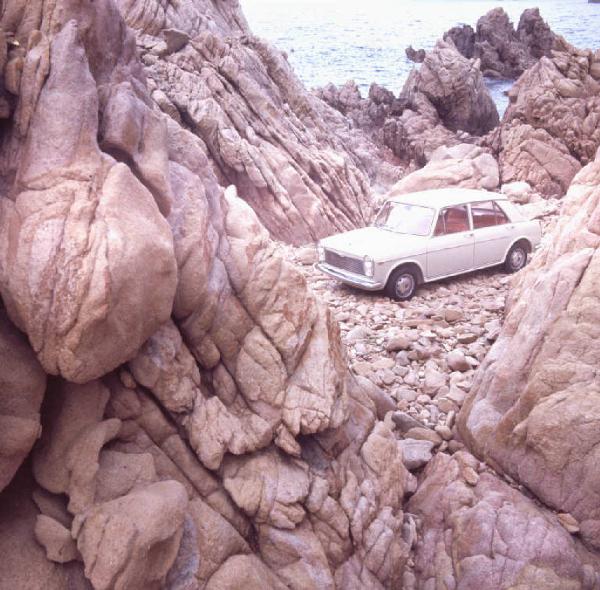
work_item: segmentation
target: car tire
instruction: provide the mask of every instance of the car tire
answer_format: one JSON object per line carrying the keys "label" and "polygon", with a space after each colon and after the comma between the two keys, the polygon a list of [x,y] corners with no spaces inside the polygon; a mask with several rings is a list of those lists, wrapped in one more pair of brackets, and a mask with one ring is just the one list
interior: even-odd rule
{"label": "car tire", "polygon": [[514,273],[522,269],[527,264],[528,250],[524,243],[517,243],[512,246],[507,255],[504,264],[504,268],[507,273]]}
{"label": "car tire", "polygon": [[400,267],[392,272],[388,280],[385,291],[388,296],[398,301],[405,301],[411,299],[414,295],[419,284],[419,277],[417,271],[409,267]]}

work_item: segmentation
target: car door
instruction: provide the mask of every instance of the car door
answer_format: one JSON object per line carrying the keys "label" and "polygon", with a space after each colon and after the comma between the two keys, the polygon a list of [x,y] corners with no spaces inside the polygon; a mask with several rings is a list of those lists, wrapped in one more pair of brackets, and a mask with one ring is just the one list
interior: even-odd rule
{"label": "car door", "polygon": [[427,274],[429,279],[456,274],[472,270],[474,261],[474,239],[470,223],[469,213],[467,205],[459,205],[445,208],[440,211],[434,232],[428,242],[427,255]]}
{"label": "car door", "polygon": [[496,202],[490,201],[475,203],[470,204],[475,244],[474,249],[474,263],[475,269],[502,263],[511,242],[514,226]]}

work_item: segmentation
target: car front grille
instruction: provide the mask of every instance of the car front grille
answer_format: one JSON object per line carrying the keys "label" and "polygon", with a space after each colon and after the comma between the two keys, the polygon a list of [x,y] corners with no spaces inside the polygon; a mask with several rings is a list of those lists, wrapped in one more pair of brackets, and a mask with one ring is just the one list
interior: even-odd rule
{"label": "car front grille", "polygon": [[364,275],[364,268],[362,259],[358,259],[338,254],[329,250],[325,250],[325,262],[331,266],[338,268],[357,274]]}

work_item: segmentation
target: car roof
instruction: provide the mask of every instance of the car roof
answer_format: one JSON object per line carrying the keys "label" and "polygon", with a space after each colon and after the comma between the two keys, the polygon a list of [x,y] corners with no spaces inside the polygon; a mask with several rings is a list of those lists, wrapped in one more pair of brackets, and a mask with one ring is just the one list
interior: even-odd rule
{"label": "car roof", "polygon": [[504,195],[483,190],[460,188],[442,188],[402,194],[389,197],[387,201],[432,207],[437,209],[457,205],[473,202],[478,202],[491,200],[500,201],[504,201],[508,198]]}

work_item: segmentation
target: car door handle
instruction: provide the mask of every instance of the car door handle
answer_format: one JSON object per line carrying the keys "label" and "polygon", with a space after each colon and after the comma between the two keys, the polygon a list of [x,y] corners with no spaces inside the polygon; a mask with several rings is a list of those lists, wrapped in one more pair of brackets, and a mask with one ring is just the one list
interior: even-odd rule
{"label": "car door handle", "polygon": [[467,237],[474,237],[474,232],[471,232],[467,234]]}

